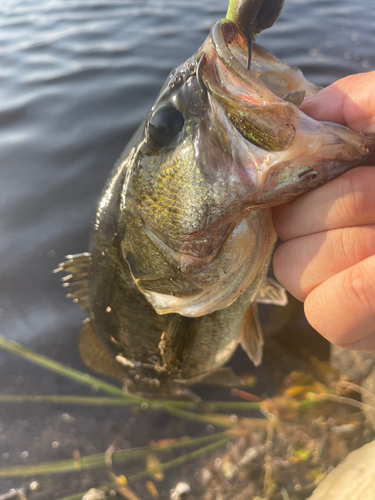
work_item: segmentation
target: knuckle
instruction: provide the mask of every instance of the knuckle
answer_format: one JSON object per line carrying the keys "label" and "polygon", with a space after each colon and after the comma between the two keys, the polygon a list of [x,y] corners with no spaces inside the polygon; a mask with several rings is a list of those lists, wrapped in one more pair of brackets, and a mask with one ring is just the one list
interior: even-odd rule
{"label": "knuckle", "polygon": [[347,347],[355,341],[361,338],[371,322],[371,318],[375,318],[375,256],[369,260],[363,261],[330,278],[312,291],[307,297],[305,304],[306,317],[312,326],[332,343],[340,347]]}
{"label": "knuckle", "polygon": [[344,266],[351,266],[362,260],[366,252],[367,240],[362,227],[349,227],[343,229],[335,230],[334,233],[333,241],[331,241],[329,258],[333,260],[339,255],[342,256],[342,261]]}
{"label": "knuckle", "polygon": [[359,218],[360,218],[365,209],[363,183],[363,175],[353,175],[354,171],[339,178],[337,186],[338,190],[337,197],[337,201],[335,204],[336,217],[341,221],[345,221],[345,223],[355,222]]}
{"label": "knuckle", "polygon": [[329,242],[327,254],[327,258],[329,262],[335,262],[338,256],[342,256],[344,260],[348,261],[350,257],[351,248],[350,243],[347,232],[343,229],[337,229],[339,230],[329,231]]}
{"label": "knuckle", "polygon": [[298,276],[296,273],[296,267],[292,265],[293,257],[293,245],[286,243],[277,248],[273,257],[273,268],[275,276],[282,286],[286,289],[293,295],[300,299],[301,293]]}
{"label": "knuckle", "polygon": [[285,216],[284,212],[288,210],[288,206],[277,206],[272,209],[272,219],[274,228],[276,232],[280,239],[284,241],[288,239],[289,231],[288,217]]}
{"label": "knuckle", "polygon": [[362,266],[354,266],[346,270],[343,276],[342,288],[341,285],[338,290],[339,293],[342,297],[346,305],[355,312],[360,309],[375,310],[375,287],[370,273],[366,273],[366,268]]}

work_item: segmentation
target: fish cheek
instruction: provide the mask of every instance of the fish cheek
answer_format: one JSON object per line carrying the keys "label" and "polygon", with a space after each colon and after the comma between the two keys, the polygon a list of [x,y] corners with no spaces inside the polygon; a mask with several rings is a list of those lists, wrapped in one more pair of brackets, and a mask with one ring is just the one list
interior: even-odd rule
{"label": "fish cheek", "polygon": [[199,291],[184,275],[170,256],[155,244],[149,237],[145,230],[144,224],[140,216],[136,213],[132,213],[128,207],[124,215],[125,229],[124,236],[121,243],[121,250],[123,255],[129,266],[133,278],[140,291],[153,291],[170,295],[181,296],[185,296]]}
{"label": "fish cheek", "polygon": [[158,157],[143,157],[132,179],[132,197],[140,216],[149,229],[154,233],[171,249],[175,252],[182,252],[181,248],[184,242],[192,239],[212,224],[222,213],[217,210],[218,205],[217,196],[211,184],[202,173],[194,148],[194,138],[189,133],[182,143],[177,147]]}

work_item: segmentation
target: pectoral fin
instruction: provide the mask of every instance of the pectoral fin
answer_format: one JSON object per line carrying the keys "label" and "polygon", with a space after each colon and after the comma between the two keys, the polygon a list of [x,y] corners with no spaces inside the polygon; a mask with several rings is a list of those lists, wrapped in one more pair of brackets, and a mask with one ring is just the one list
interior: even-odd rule
{"label": "pectoral fin", "polygon": [[267,277],[263,283],[260,289],[256,298],[257,303],[269,304],[273,304],[281,306],[286,306],[288,302],[287,294],[284,288],[276,281],[271,278]]}
{"label": "pectoral fin", "polygon": [[224,367],[211,372],[209,375],[202,380],[202,383],[213,384],[222,386],[227,387],[236,387],[245,385],[245,381],[233,373],[232,369],[229,367]]}
{"label": "pectoral fin", "polygon": [[241,346],[253,362],[256,367],[261,363],[262,357],[263,336],[258,316],[258,312],[256,303],[252,303],[248,309],[244,317],[240,341]]}
{"label": "pectoral fin", "polygon": [[80,334],[79,345],[79,351],[83,362],[88,367],[94,371],[106,376],[108,376],[119,379],[124,378],[124,374],[114,360],[99,338],[95,330],[92,320],[86,320],[83,328]]}
{"label": "pectoral fin", "polygon": [[86,313],[90,314],[88,283],[88,273],[90,265],[90,253],[80,253],[82,254],[68,255],[66,261],[59,264],[58,268],[53,271],[54,273],[61,272],[69,273],[61,279],[63,283],[62,286],[68,289],[67,298],[71,298],[74,302],[78,302],[82,308]]}
{"label": "pectoral fin", "polygon": [[283,97],[284,100],[293,104],[298,108],[300,107],[305,97],[306,93],[305,91],[291,91],[291,92],[284,96]]}

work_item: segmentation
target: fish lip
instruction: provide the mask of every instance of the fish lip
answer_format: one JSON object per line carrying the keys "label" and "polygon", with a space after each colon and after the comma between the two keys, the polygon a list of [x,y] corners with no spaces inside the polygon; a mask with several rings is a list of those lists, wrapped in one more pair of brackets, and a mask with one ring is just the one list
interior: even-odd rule
{"label": "fish lip", "polygon": [[[228,44],[233,43],[237,37],[244,38],[244,37],[239,31],[235,24],[225,19],[215,22],[211,28],[210,35],[213,47],[220,61],[242,82],[248,87],[249,87],[259,95],[259,100],[261,101],[265,99],[268,102],[283,102],[274,94],[261,82],[257,79],[253,77],[246,67],[241,64],[232,53],[228,47]],[[224,37],[223,31],[225,26],[229,26],[234,32],[231,38],[227,41]]]}
{"label": "fish lip", "polygon": [[277,96],[242,64],[231,51],[229,47],[230,43],[241,50],[245,49],[246,39],[233,22],[222,20],[217,22],[212,26],[208,44],[202,47],[206,54],[206,62],[202,72],[204,82],[214,100],[218,101],[225,110],[227,117],[237,130],[249,143],[268,151],[284,151],[293,143],[299,120],[298,109],[292,103],[284,101]]}
{"label": "fish lip", "polygon": [[[222,28],[225,22],[229,23],[226,25],[234,27],[234,24],[223,20],[219,20],[213,24],[210,31],[210,35],[214,49],[220,60],[231,70],[237,75],[242,76],[244,72],[244,68],[235,58],[229,49],[226,41],[223,34]],[[234,39],[234,34],[233,36],[229,43],[232,43]]]}

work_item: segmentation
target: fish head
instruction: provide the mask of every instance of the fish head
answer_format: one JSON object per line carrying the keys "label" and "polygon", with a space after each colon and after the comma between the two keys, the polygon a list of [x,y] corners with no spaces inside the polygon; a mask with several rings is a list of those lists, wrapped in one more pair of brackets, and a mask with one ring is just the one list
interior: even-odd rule
{"label": "fish head", "polygon": [[338,125],[317,122],[303,114],[296,105],[276,95],[256,76],[246,69],[248,40],[232,21],[224,20],[215,23],[209,36],[194,56],[171,73],[141,127],[141,139],[130,151],[125,161],[127,168],[120,204],[121,250],[137,286],[159,314],[176,313],[187,316],[200,316],[228,306],[245,290],[251,288],[250,301],[255,297],[267,269],[275,238],[268,207],[289,201],[299,194],[326,182],[360,162],[367,154],[365,137]]}

